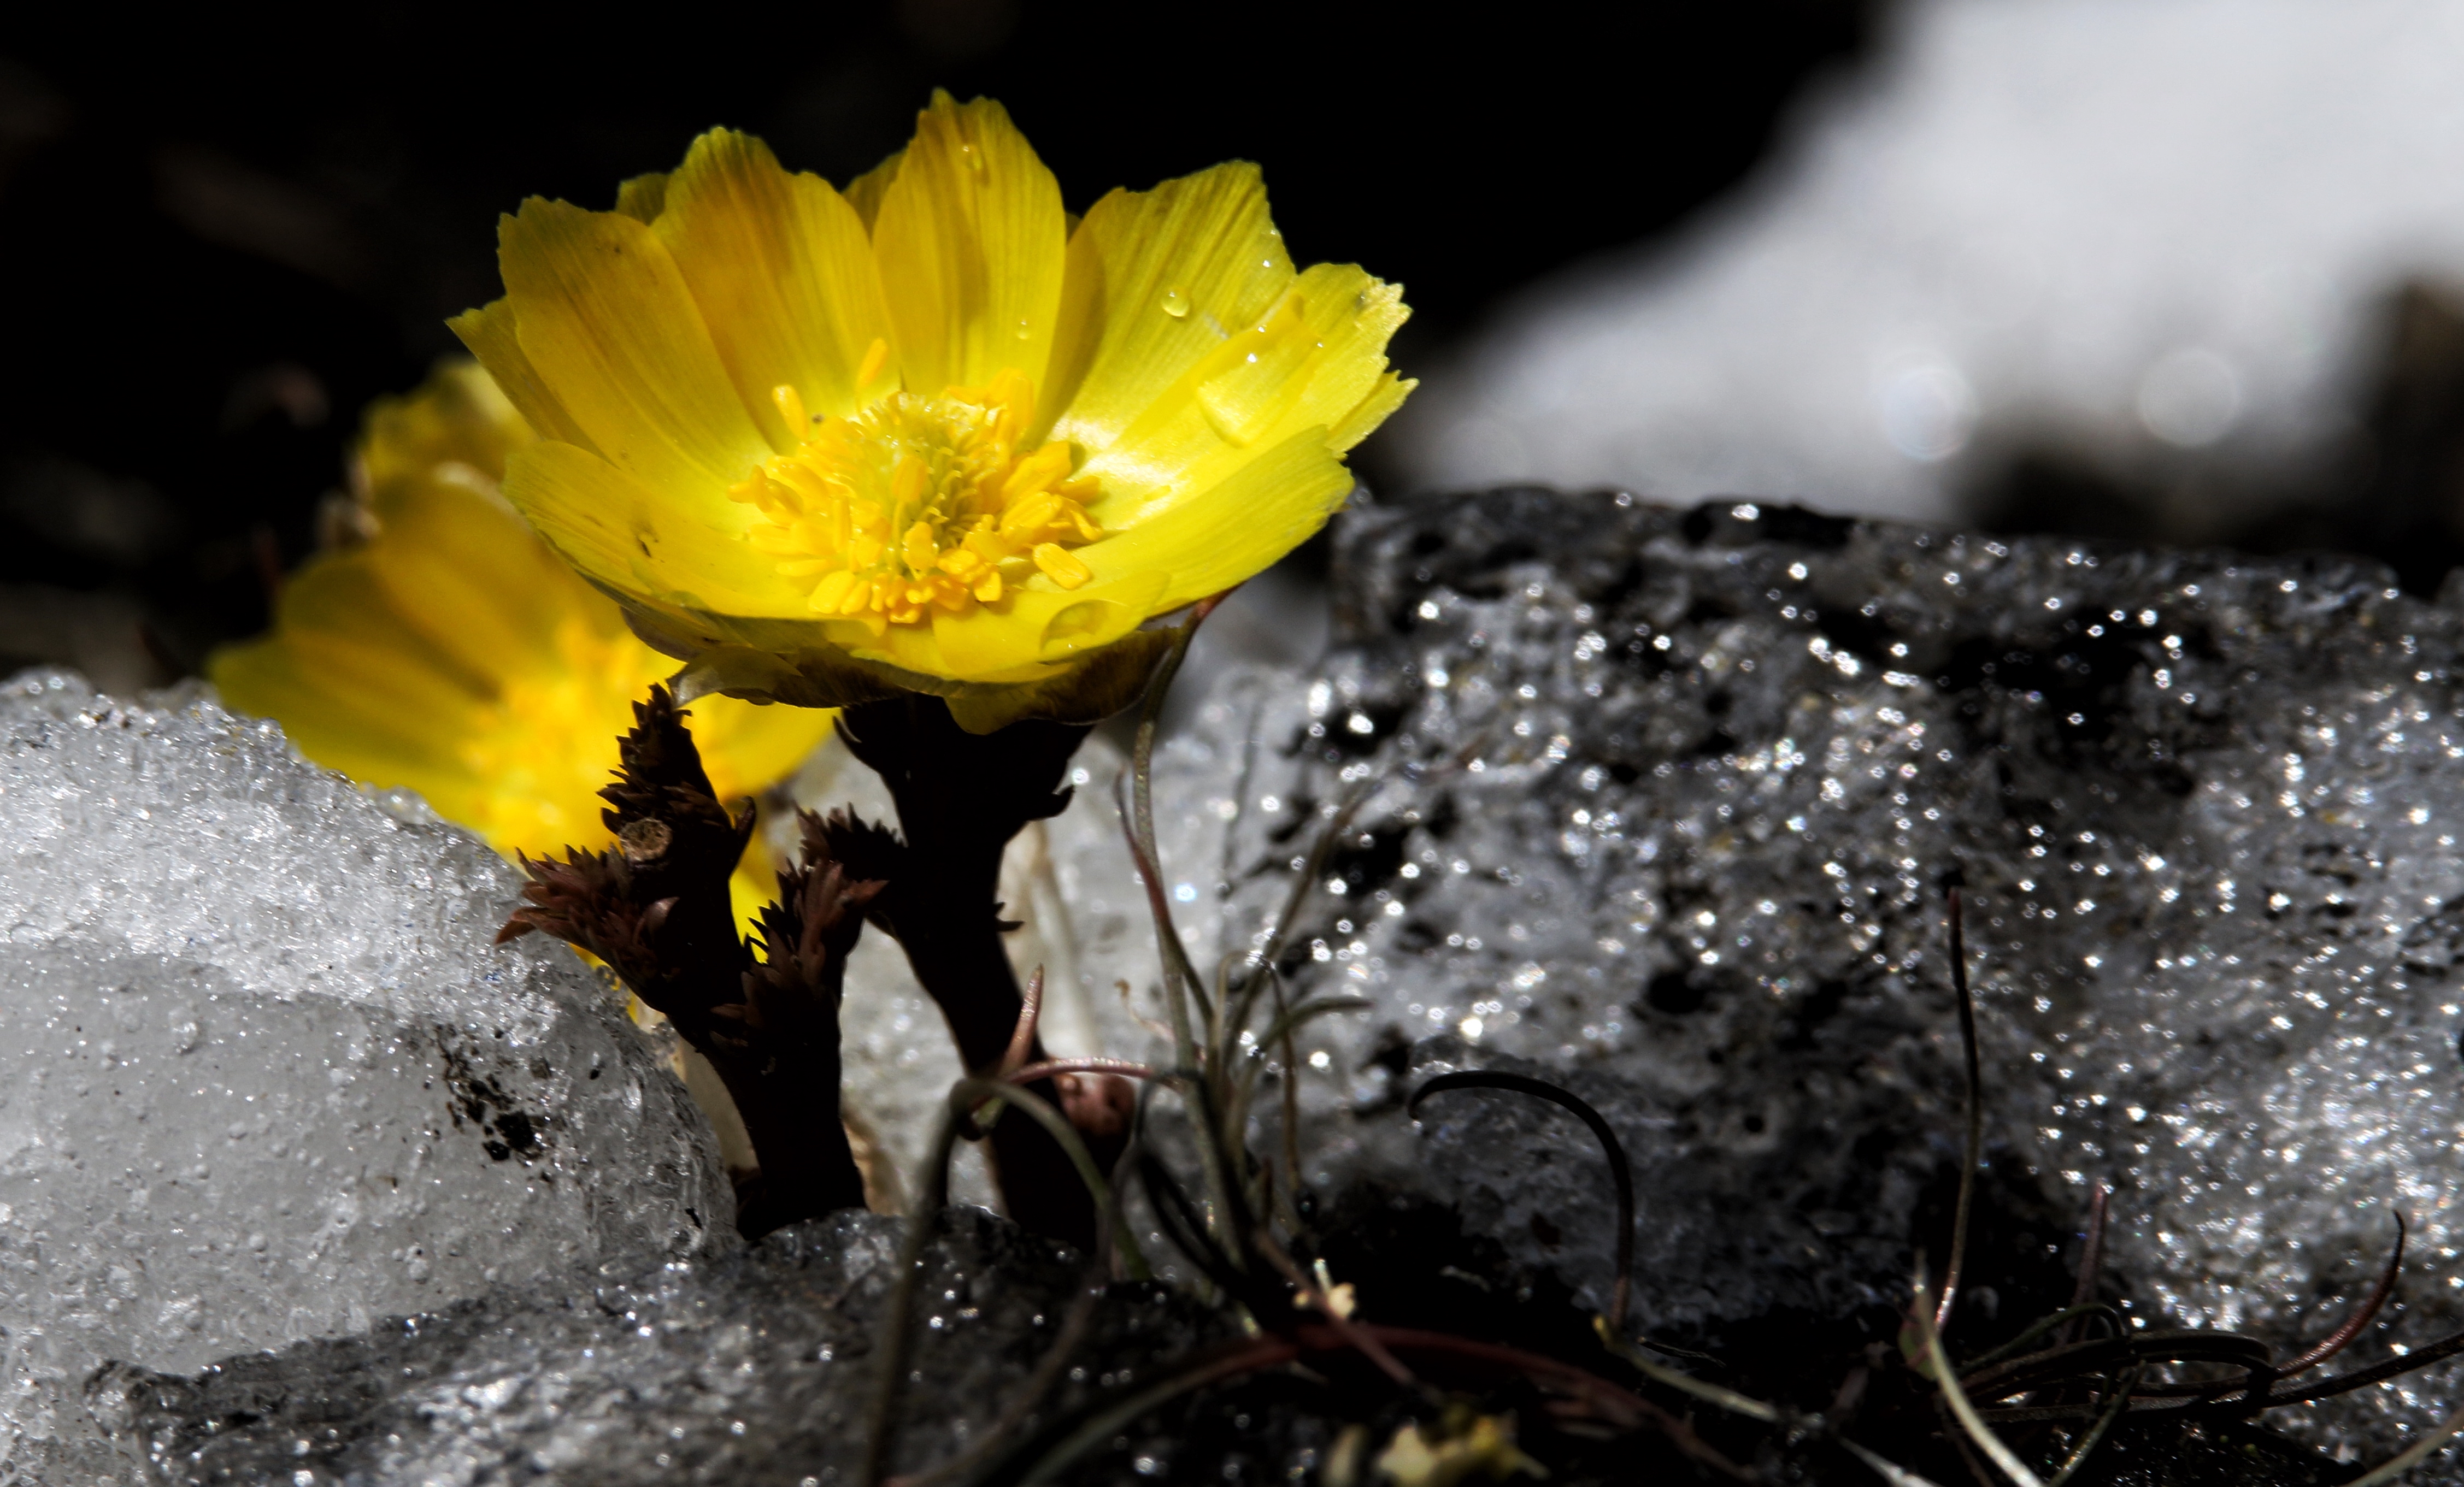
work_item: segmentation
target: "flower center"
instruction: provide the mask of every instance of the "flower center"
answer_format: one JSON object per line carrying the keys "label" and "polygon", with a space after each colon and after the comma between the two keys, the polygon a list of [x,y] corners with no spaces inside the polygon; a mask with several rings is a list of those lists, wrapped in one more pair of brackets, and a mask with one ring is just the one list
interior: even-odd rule
{"label": "flower center", "polygon": [[754,547],[778,558],[776,572],[792,579],[816,579],[807,602],[818,614],[864,622],[878,635],[890,624],[922,623],[935,609],[955,614],[997,601],[1038,570],[1065,589],[1078,589],[1093,577],[1086,562],[1068,550],[1103,535],[1084,507],[1098,492],[1091,478],[1071,479],[1069,447],[1059,441],[1023,451],[1019,443],[1033,418],[1033,385],[1016,371],[1002,371],[983,388],[950,387],[934,398],[894,391],[849,416],[810,421],[796,388],[780,386],[772,396],[792,427],[811,430],[795,451],[771,457],[729,492],[733,499],[755,506],[764,519],[747,535]]}

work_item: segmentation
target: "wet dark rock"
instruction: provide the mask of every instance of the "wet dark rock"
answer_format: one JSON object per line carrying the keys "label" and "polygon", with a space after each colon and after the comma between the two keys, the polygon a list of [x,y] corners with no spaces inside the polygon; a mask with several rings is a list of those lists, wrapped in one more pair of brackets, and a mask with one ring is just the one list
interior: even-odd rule
{"label": "wet dark rock", "polygon": [[[1998,1258],[1958,1324],[1985,1330],[2063,1299],[2092,1186],[2116,1190],[2102,1290],[2148,1321],[2253,1331],[2288,1355],[2331,1331],[2384,1262],[2399,1204],[2416,1226],[2401,1304],[2348,1358],[2359,1364],[2464,1325],[2458,1226],[2464,877],[2464,615],[2404,595],[2378,564],[2330,557],[2274,559],[1938,533],[1737,501],[1672,512],[1619,493],[1509,490],[1355,512],[1336,539],[1334,650],[1312,671],[1262,671],[1221,691],[1159,779],[1168,861],[1192,879],[1199,960],[1255,943],[1331,801],[1369,792],[1286,960],[1297,989],[1365,995],[1375,1011],[1320,1025],[1309,1047],[1348,1088],[1304,1079],[1323,1166],[1399,1172],[1595,1305],[1606,1303],[1613,1236],[1605,1164],[1574,1122],[1511,1095],[1448,1094],[1407,1134],[1394,1094],[1438,1068],[1499,1065],[1556,1077],[1605,1111],[1634,1156],[1641,1197],[1636,1306],[1641,1325],[1717,1351],[1790,1324],[1842,1339],[1888,1325],[1920,1248],[1942,1263],[1959,1132],[1956,1027],[1946,962],[1945,890],[1963,886],[1984,1029]],[[2301,1437],[2349,1457],[2379,1455],[2453,1407],[2436,1372],[2286,1416]]]}

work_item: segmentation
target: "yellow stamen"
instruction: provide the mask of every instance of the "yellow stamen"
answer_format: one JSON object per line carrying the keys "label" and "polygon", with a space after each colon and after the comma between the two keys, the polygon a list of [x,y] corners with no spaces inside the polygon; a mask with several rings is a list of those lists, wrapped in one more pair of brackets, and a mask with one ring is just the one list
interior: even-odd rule
{"label": "yellow stamen", "polygon": [[809,433],[810,424],[805,405],[798,389],[791,384],[781,384],[773,388],[771,397],[792,434],[801,440]]}
{"label": "yellow stamen", "polygon": [[1037,567],[1064,590],[1075,590],[1089,581],[1093,576],[1091,570],[1084,560],[1054,543],[1046,542],[1034,547],[1032,557]]}
{"label": "yellow stamen", "polygon": [[860,365],[856,382],[859,392],[871,386],[876,383],[887,366],[891,348],[886,339],[876,337],[868,348]]}
{"label": "yellow stamen", "polygon": [[[810,607],[818,612],[838,613],[850,588],[854,586],[854,576],[844,569],[828,574],[815,589],[810,600]],[[782,569],[789,565],[781,564]]]}
{"label": "yellow stamen", "polygon": [[[772,394],[782,417],[800,431],[796,448],[767,460],[729,492],[734,499],[754,506],[763,518],[745,534],[748,545],[775,559],[778,573],[810,585],[807,603],[817,614],[860,621],[874,631],[1000,602],[1013,588],[1039,576],[1068,591],[1093,580],[1092,568],[1068,550],[1104,535],[1085,507],[1101,493],[1094,480],[1070,477],[1073,453],[1066,442],[1018,448],[1034,416],[1035,389],[1023,375],[1004,369],[980,388],[951,387],[935,398],[892,390],[852,415],[799,424],[806,410],[796,388],[782,384]],[[864,379],[878,374],[869,352]],[[875,350],[886,362],[887,343],[876,340]]]}

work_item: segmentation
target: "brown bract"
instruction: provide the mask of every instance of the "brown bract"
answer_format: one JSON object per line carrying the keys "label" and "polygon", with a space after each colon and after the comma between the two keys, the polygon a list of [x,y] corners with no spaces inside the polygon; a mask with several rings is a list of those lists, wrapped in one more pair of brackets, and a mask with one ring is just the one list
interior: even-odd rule
{"label": "brown bract", "polygon": [[748,1236],[864,1201],[863,1186],[838,1114],[841,1060],[838,1019],[846,960],[884,883],[860,877],[831,856],[819,820],[806,815],[802,860],[781,875],[781,900],[764,908],[754,941],[738,937],[728,884],[754,827],[749,800],[733,812],[715,798],[681,711],[665,688],[653,688],[621,744],[618,778],[601,792],[616,846],[604,852],[568,847],[564,861],[522,859],[525,902],[499,931],[500,942],[538,930],[592,952],[716,1069],[746,1126],[760,1166],[738,1189],[738,1225]]}

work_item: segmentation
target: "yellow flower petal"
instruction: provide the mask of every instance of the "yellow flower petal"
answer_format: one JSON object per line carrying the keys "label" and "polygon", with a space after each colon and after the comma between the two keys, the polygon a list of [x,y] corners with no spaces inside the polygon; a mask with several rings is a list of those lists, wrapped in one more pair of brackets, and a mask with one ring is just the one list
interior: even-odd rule
{"label": "yellow flower petal", "polygon": [[1120,638],[1152,615],[1162,575],[1142,572],[1113,582],[1069,592],[1022,590],[1016,593],[1004,613],[978,607],[960,615],[935,615],[930,632],[936,651],[930,666],[910,667],[961,680],[1004,681],[1026,679],[1019,673],[1057,663]]}
{"label": "yellow flower petal", "polygon": [[[757,833],[731,877],[730,886],[731,904],[739,924],[754,929],[759,929],[760,909],[779,899],[777,875],[767,847]],[[723,790],[720,798],[727,798]]]}
{"label": "yellow flower petal", "polygon": [[597,448],[549,389],[519,344],[510,300],[500,299],[452,317],[448,324],[538,436],[593,449]]}
{"label": "yellow flower petal", "polygon": [[1329,448],[1339,452],[1348,452],[1397,410],[1417,386],[1417,380],[1402,379],[1398,373],[1388,371],[1380,376],[1364,398],[1329,429],[1327,443]]}
{"label": "yellow flower petal", "polygon": [[491,683],[441,656],[370,581],[369,565],[361,553],[320,562],[286,585],[274,635],[216,652],[208,673],[228,705],[243,712],[277,717],[303,756],[369,783],[417,789],[443,814],[471,793],[457,761],[458,742],[490,700]]}
{"label": "yellow flower petal", "polygon": [[517,451],[508,464],[504,494],[540,535],[587,578],[617,592],[635,593],[690,608],[752,616],[802,616],[805,592],[774,573],[772,561],[742,542],[735,530],[716,523],[747,509],[725,503],[669,499],[596,454],[565,445],[546,441]]}
{"label": "yellow flower petal", "polygon": [[787,427],[773,398],[774,387],[792,386],[812,418],[847,414],[858,406],[858,374],[871,346],[891,330],[862,222],[847,202],[817,176],[784,172],[764,143],[723,129],[699,138],[666,191],[666,210],[653,225],[690,288],[739,393],[782,450],[812,435],[812,426]]}
{"label": "yellow flower petal", "polygon": [[1015,369],[1040,384],[1049,357],[1061,295],[1066,247],[1064,212],[1057,184],[998,104],[981,98],[961,106],[937,92],[887,190],[873,228],[874,255],[894,326],[895,353],[910,389],[985,385],[1001,369]]}
{"label": "yellow flower petal", "polygon": [[[548,663],[557,623],[589,596],[573,572],[537,540],[513,511],[479,494],[445,485],[412,487],[397,499],[383,530],[384,549],[378,554],[356,554],[371,592],[384,595],[406,633],[415,634],[470,675],[492,676],[505,669]],[[293,623],[318,623],[314,616],[294,613]]]}
{"label": "yellow flower petal", "polygon": [[904,149],[891,154],[870,170],[851,181],[842,194],[855,209],[868,234],[871,232],[878,217],[883,198],[897,176],[905,155]]}
{"label": "yellow flower petal", "polygon": [[1398,384],[1386,384],[1385,344],[1405,315],[1396,287],[1380,283],[1353,266],[1316,265],[1298,276],[1272,306],[1210,350],[1110,445],[1093,449],[1080,471],[1100,481],[1105,496],[1089,511],[1110,532],[1146,521],[1181,500],[1212,491],[1257,456],[1308,427],[1357,429],[1354,439],[1375,424],[1360,416],[1366,404],[1394,405]]}
{"label": "yellow flower petal", "polygon": [[1051,383],[1067,406],[1052,432],[1089,449],[1105,449],[1140,420],[1232,331],[1254,322],[1267,312],[1295,277],[1281,237],[1272,226],[1260,170],[1248,163],[1231,163],[1140,192],[1114,190],[1095,204],[1069,241],[1061,340],[1055,346]]}
{"label": "yellow flower petal", "polygon": [[380,785],[415,784],[406,772],[449,764],[468,722],[488,700],[468,678],[450,674],[381,633],[365,628],[357,634],[266,638],[219,650],[209,664],[209,674],[228,705],[240,711],[284,719],[292,741],[309,758]]}
{"label": "yellow flower petal", "polygon": [[771,450],[726,374],[694,301],[673,261],[648,226],[621,213],[586,211],[563,203],[534,199],[502,225],[499,254],[520,347],[538,377],[608,461],[649,485],[686,500],[705,491],[724,503],[724,490]]}
{"label": "yellow flower petal", "polygon": [[671,178],[667,172],[655,172],[630,178],[620,184],[614,210],[647,224],[654,222],[664,209]]}
{"label": "yellow flower petal", "polygon": [[492,489],[499,479],[509,450],[534,441],[536,434],[495,383],[479,366],[457,359],[437,366],[419,395],[381,398],[364,414],[365,434],[354,464],[357,487],[372,503],[384,501],[389,489],[401,482],[423,483],[441,476],[464,479]]}
{"label": "yellow flower petal", "polygon": [[1259,437],[1265,443],[1303,426],[1323,426],[1337,431],[1331,447],[1347,453],[1385,414],[1363,420],[1366,406],[1379,404],[1389,412],[1416,383],[1397,383],[1386,365],[1386,346],[1410,315],[1398,286],[1378,281],[1355,265],[1319,264],[1305,270],[1294,284],[1308,339],[1313,345],[1296,394],[1280,405],[1278,421]]}
{"label": "yellow flower petal", "polygon": [[1344,501],[1355,481],[1320,429],[1306,429],[1248,460],[1200,498],[1180,502],[1076,552],[1100,579],[1144,571],[1169,575],[1154,604],[1156,613],[1177,608],[1233,586],[1266,569],[1319,530]]}
{"label": "yellow flower petal", "polygon": [[836,715],[815,710],[754,703],[724,696],[707,696],[689,708],[689,724],[719,798],[726,801],[756,793],[789,775],[829,735]]}

